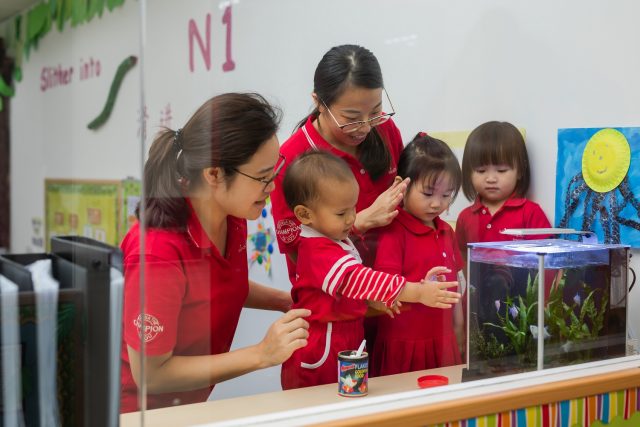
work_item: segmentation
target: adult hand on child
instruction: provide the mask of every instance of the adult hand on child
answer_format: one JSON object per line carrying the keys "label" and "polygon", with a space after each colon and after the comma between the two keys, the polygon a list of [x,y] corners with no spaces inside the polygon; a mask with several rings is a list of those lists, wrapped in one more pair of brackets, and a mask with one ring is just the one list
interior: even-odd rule
{"label": "adult hand on child", "polygon": [[453,304],[458,303],[461,297],[460,293],[447,291],[448,288],[458,288],[458,281],[446,282],[444,274],[452,271],[445,267],[435,267],[430,269],[421,283],[424,287],[421,293],[420,302],[428,306],[438,308],[451,308]]}
{"label": "adult hand on child", "polygon": [[310,315],[312,311],[305,309],[292,309],[273,323],[269,328],[264,338],[258,345],[261,368],[273,366],[280,364],[287,360],[294,351],[307,345],[309,323],[303,318]]}
{"label": "adult hand on child", "polygon": [[385,226],[391,223],[394,218],[398,215],[397,207],[403,199],[410,182],[409,178],[403,179],[397,176],[392,185],[387,190],[380,194],[377,198],[369,207],[358,212],[354,226],[361,233],[373,228]]}

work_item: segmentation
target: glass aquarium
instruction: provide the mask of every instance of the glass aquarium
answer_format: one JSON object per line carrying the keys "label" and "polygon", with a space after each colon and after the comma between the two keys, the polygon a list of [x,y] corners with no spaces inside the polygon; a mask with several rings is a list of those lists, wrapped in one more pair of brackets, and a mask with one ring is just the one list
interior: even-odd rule
{"label": "glass aquarium", "polygon": [[469,376],[481,378],[554,367],[624,356],[627,324],[627,282],[629,258],[629,245],[597,244],[555,239],[547,239],[469,244],[468,261],[467,323]]}

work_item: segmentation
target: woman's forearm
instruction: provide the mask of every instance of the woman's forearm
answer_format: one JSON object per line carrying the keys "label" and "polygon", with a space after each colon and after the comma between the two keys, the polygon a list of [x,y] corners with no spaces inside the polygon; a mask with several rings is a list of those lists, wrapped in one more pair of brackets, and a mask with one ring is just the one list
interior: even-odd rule
{"label": "woman's forearm", "polygon": [[[271,324],[262,341],[258,344],[229,352],[213,355],[189,356],[176,356],[171,353],[166,353],[162,355],[145,357],[145,375],[148,393],[153,394],[184,391],[199,389],[260,369],[280,364],[289,358],[294,351],[307,345],[308,330],[309,324],[303,319],[312,313],[305,309],[295,309],[289,311]],[[127,348],[132,374],[135,382],[140,388],[141,354],[129,346]]]}
{"label": "woman's forearm", "polygon": [[291,308],[292,301],[290,293],[284,291],[259,284],[249,279],[249,293],[244,305],[246,307],[267,310],[286,312]]}
{"label": "woman's forearm", "polygon": [[[146,358],[146,385],[148,394],[156,394],[172,392],[180,392],[201,389],[268,366],[263,361],[256,345],[229,352],[213,355],[191,356],[176,356],[170,355],[166,358],[162,356]],[[139,388],[139,353],[128,348],[134,379]]]}

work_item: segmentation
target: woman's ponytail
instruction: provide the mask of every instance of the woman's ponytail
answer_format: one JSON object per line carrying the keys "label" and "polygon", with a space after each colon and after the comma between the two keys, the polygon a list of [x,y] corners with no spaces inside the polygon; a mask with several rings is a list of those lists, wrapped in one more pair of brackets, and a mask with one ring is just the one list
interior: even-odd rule
{"label": "woman's ponytail", "polygon": [[188,209],[184,197],[182,185],[184,178],[180,172],[178,163],[182,160],[183,154],[182,149],[177,150],[176,132],[165,127],[156,137],[149,151],[149,158],[145,164],[144,171],[145,192],[144,197],[145,206],[144,213],[144,222],[146,227],[167,228],[182,228],[186,223],[186,218],[188,214]]}

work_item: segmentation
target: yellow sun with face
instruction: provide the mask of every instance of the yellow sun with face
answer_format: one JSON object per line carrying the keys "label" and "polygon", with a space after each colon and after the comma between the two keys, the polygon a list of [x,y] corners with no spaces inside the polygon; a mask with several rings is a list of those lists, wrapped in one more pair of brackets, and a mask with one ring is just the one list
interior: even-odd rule
{"label": "yellow sun with face", "polygon": [[622,133],[615,129],[607,128],[599,131],[591,137],[584,150],[582,158],[582,171],[585,182],[592,190],[601,193],[609,192],[618,186],[627,174],[630,164],[630,147],[628,141]]}

